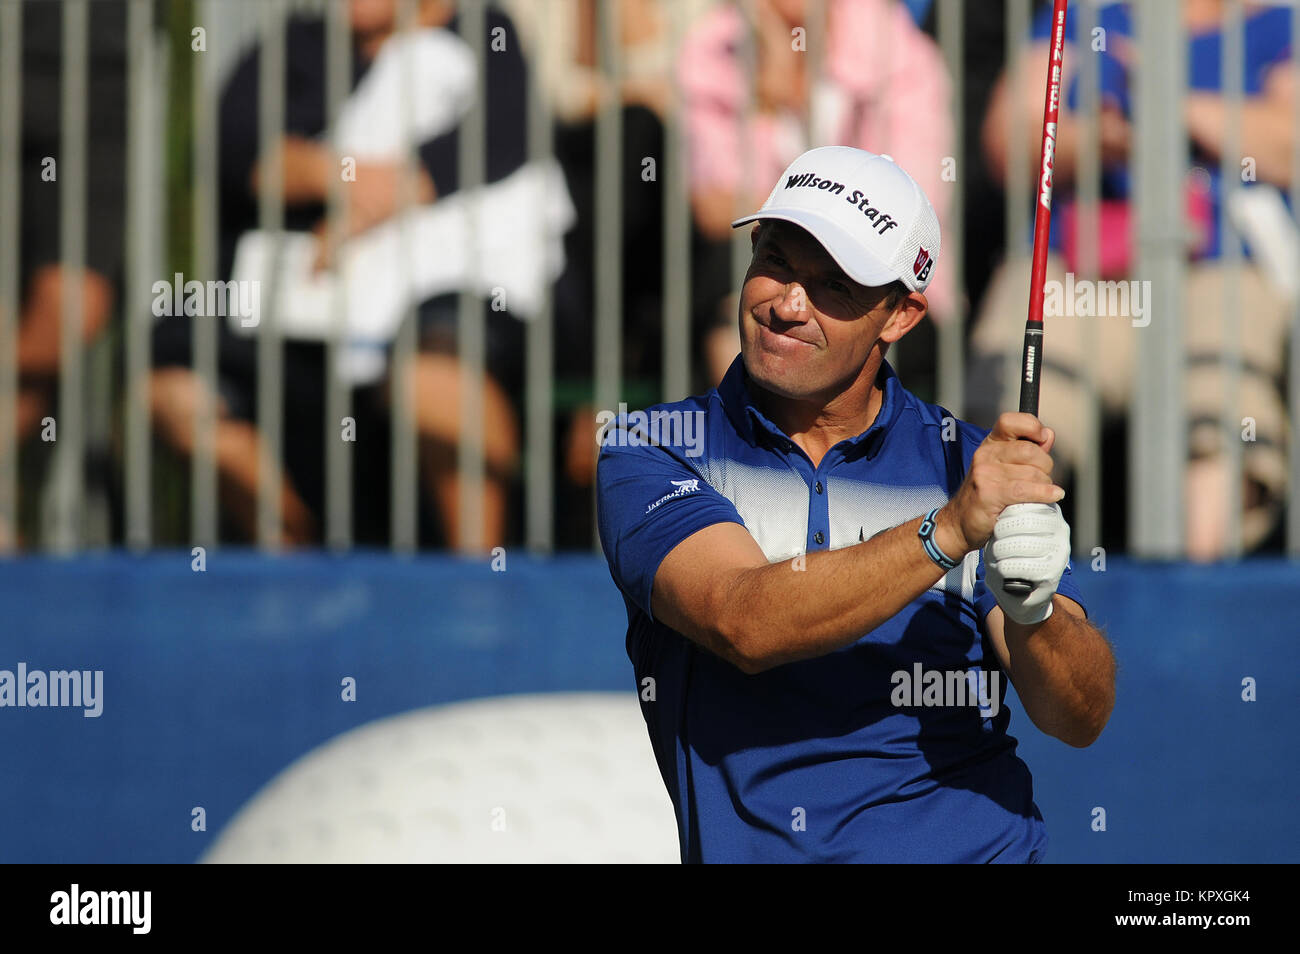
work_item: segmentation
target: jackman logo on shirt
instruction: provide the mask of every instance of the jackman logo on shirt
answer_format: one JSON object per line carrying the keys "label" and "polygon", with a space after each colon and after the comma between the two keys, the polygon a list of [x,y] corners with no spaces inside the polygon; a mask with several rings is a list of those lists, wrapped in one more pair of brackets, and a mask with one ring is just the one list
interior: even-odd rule
{"label": "jackman logo on shirt", "polygon": [[667,501],[690,494],[699,490],[699,479],[687,479],[683,480],[669,480],[676,489],[660,498],[648,506],[646,513],[651,512]]}

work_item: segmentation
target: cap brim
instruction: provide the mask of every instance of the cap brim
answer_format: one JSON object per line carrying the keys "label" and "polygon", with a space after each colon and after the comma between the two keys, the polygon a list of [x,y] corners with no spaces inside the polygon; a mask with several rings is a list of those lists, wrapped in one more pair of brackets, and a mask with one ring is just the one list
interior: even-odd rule
{"label": "cap brim", "polygon": [[901,279],[894,271],[870,253],[846,230],[830,219],[809,210],[772,208],[732,221],[733,229],[761,219],[772,219],[789,222],[805,229],[821,244],[845,273],[858,284],[871,287],[879,287]]}

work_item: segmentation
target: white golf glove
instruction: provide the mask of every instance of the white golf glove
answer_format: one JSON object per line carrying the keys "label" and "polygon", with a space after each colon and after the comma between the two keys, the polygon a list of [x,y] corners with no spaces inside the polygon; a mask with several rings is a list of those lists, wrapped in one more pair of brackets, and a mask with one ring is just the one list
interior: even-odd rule
{"label": "white golf glove", "polygon": [[[1057,504],[1023,503],[1008,506],[1003,510],[983,551],[987,584],[1007,617],[1023,625],[1034,625],[1047,619],[1052,613],[1052,596],[1068,563],[1070,551],[1070,532]],[[1010,578],[1028,581],[1032,588],[1026,595],[1007,593],[1004,582]]]}

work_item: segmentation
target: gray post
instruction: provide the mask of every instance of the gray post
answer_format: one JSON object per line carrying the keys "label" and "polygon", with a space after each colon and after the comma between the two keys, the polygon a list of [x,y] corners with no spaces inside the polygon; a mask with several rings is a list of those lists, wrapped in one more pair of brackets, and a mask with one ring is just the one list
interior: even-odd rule
{"label": "gray post", "polygon": [[1134,7],[1141,70],[1136,71],[1134,174],[1137,221],[1138,276],[1153,283],[1149,326],[1134,331],[1137,335],[1135,382],[1130,418],[1130,550],[1140,557],[1173,559],[1184,551],[1184,475],[1187,445],[1183,393],[1183,290],[1186,271],[1183,186],[1187,170],[1187,136],[1182,110],[1170,106],[1183,101],[1186,78],[1186,34],[1182,25],[1181,4],[1173,0],[1145,0]]}
{"label": "gray post", "polygon": [[[261,549],[274,552],[280,548],[282,521],[281,493],[283,485],[283,374],[282,345],[277,312],[281,250],[275,249],[266,276],[266,287],[261,290],[257,361],[257,423],[263,455],[259,462],[258,539]],[[262,7],[259,91],[259,138],[263,163],[258,199],[259,229],[278,235],[282,233],[284,220],[283,164],[279,159],[285,112],[285,28],[283,0],[267,0]]]}
{"label": "gray post", "polygon": [[[526,325],[525,387],[526,539],[528,547],[537,552],[550,552],[554,546],[554,316],[553,284],[547,274],[541,309]],[[542,78],[539,50],[534,56],[529,80],[528,143],[530,161],[538,166],[553,161],[553,119]],[[545,3],[538,17],[538,36],[547,36],[553,5]],[[553,238],[546,230],[541,239],[548,242]],[[539,228],[546,229],[544,220],[538,223]]]}
{"label": "gray post", "polygon": [[[473,289],[466,288],[460,295],[457,338],[462,384],[459,462],[459,500],[460,548],[464,553],[478,553],[485,545],[483,519],[485,496],[484,392],[486,373],[486,323],[481,300]],[[467,198],[482,186],[486,177],[486,118],[483,103],[486,95],[487,55],[486,10],[482,0],[460,4],[462,36],[476,57],[476,98],[463,122],[459,145],[460,188]],[[476,250],[475,213],[467,215],[470,232],[466,237],[467,247]],[[471,262],[478,258],[472,253]]]}
{"label": "gray post", "polygon": [[1239,399],[1242,376],[1241,320],[1239,316],[1243,253],[1240,239],[1229,214],[1237,200],[1242,187],[1241,148],[1241,121],[1243,94],[1244,44],[1243,16],[1240,0],[1228,0],[1224,8],[1222,83],[1226,117],[1224,145],[1221,156],[1222,209],[1220,234],[1224,269],[1222,374],[1224,379],[1223,430],[1222,435],[1225,465],[1228,472],[1225,556],[1236,558],[1242,554],[1242,497],[1243,454]]}
{"label": "gray post", "polygon": [[[622,196],[623,167],[621,97],[622,55],[619,4],[598,4],[597,11],[598,59],[605,84],[605,93],[596,122],[595,306],[595,402],[598,409],[617,410],[622,383],[622,272],[623,233]],[[593,548],[600,550],[599,536],[593,519]]]}
{"label": "gray post", "polygon": [[[219,222],[217,184],[218,131],[217,126],[218,92],[209,54],[192,54],[193,162],[192,222],[195,278],[203,282],[220,280],[217,270],[217,233]],[[217,473],[215,446],[217,421],[216,404],[218,377],[218,322],[229,320],[224,316],[207,316],[197,319],[174,317],[168,320],[194,320],[194,370],[202,393],[213,398],[200,402],[196,410],[194,451],[192,460],[191,505],[191,543],[211,548],[218,542],[217,495]],[[221,14],[211,3],[203,3],[198,10],[206,23]]]}
{"label": "gray post", "polygon": [[[337,268],[339,280],[333,305],[331,337],[327,345],[326,368],[326,404],[323,424],[326,465],[326,544],[335,551],[347,550],[352,544],[352,445],[342,439],[343,419],[351,414],[351,389],[338,372],[344,346],[347,305],[346,271]],[[327,46],[326,61],[327,107],[331,134],[351,86],[351,34],[346,0],[329,0],[327,11]],[[340,158],[336,153],[328,198],[328,226],[332,248],[339,249],[345,236],[345,203]]]}
{"label": "gray post", "polygon": [[[1099,280],[1099,211],[1101,176],[1100,135],[1100,59],[1088,41],[1097,23],[1097,7],[1089,1],[1078,5],[1077,40],[1072,51],[1077,57],[1080,88],[1080,107],[1077,120],[1081,123],[1076,178],[1076,199],[1078,211],[1079,278],[1091,281]],[[1074,501],[1073,545],[1076,557],[1090,556],[1094,547],[1101,545],[1101,473],[1105,451],[1101,439],[1101,413],[1098,389],[1097,364],[1102,358],[1099,348],[1099,321],[1114,320],[1099,316],[1083,317],[1081,383],[1084,393],[1084,434],[1080,435],[1082,447],[1086,449],[1078,463]],[[1050,350],[1050,327],[1045,336]]]}
{"label": "gray post", "polygon": [[18,316],[21,305],[19,284],[20,206],[21,63],[22,5],[14,3],[0,4],[0,391],[0,554],[16,549],[18,514],[17,456],[18,448],[16,425],[18,374],[17,367]]}
{"label": "gray post", "polygon": [[964,182],[968,158],[963,154],[964,134],[963,84],[964,70],[964,9],[960,0],[940,0],[938,15],[938,31],[940,43],[951,79],[951,108],[954,160],[960,155],[960,164],[952,181],[949,196],[946,234],[942,237],[944,268],[951,277],[954,294],[952,311],[938,328],[936,389],[938,402],[959,419],[963,414],[965,379],[965,327],[967,303],[965,293],[964,254]]}
{"label": "gray post", "polygon": [[[393,551],[410,554],[417,548],[418,540],[419,485],[417,478],[417,427],[415,419],[414,364],[417,351],[416,304],[406,306],[394,344],[392,363],[390,532]],[[413,109],[410,91],[414,73],[410,55],[405,55],[402,64],[404,76],[401,112],[405,138],[403,153],[405,174],[402,179],[401,212],[401,237],[402,279],[409,291],[413,274],[413,239],[408,214],[413,203],[416,173],[414,152],[415,145],[411,137]],[[398,9],[399,31],[410,31],[416,11],[415,0],[401,0]],[[462,32],[473,15],[469,8],[462,7]],[[461,137],[462,161],[468,130]],[[462,478],[462,501],[466,491]]]}
{"label": "gray post", "polygon": [[663,288],[663,307],[662,400],[675,401],[688,397],[691,385],[691,348],[690,341],[691,277],[690,258],[692,234],[683,110],[685,106],[675,69],[680,55],[686,25],[681,16],[670,17],[671,60],[675,70],[670,78],[670,103],[665,122],[665,157],[660,173],[661,191],[664,205]]}
{"label": "gray post", "polygon": [[53,465],[54,493],[50,527],[50,544],[57,553],[71,553],[81,544],[84,509],[84,394],[83,361],[84,284],[87,187],[87,119],[89,11],[85,0],[67,0],[63,7],[61,154],[57,171],[60,194],[60,254],[63,277],[60,330],[60,364],[57,439]]}
{"label": "gray post", "polygon": [[136,551],[149,548],[152,536],[152,436],[148,392],[151,367],[152,285],[159,272],[162,195],[159,75],[153,20],[153,6],[150,0],[131,0],[128,12],[128,122],[127,161],[125,330],[126,346],[126,381],[124,482],[127,546]]}
{"label": "gray post", "polygon": [[[1300,296],[1294,301],[1289,339],[1288,382],[1288,412],[1289,424],[1288,447],[1289,456],[1288,479],[1286,545],[1288,555],[1293,559],[1300,559]],[[1300,136],[1293,143],[1290,194],[1293,216],[1300,212]],[[1294,51],[1300,50],[1300,15],[1293,14],[1291,39],[1293,82],[1300,88],[1300,58]],[[1292,128],[1300,130],[1300,95],[1293,98]],[[1300,261],[1294,265],[1300,271]]]}
{"label": "gray post", "polygon": [[1006,26],[1006,62],[1005,73],[1011,106],[1008,110],[1008,157],[1005,187],[1006,257],[1010,260],[1029,255],[1032,200],[1030,161],[1029,152],[1025,146],[1028,136],[1021,110],[1017,107],[1019,89],[1027,70],[1025,49],[1031,27],[1030,0],[1008,0],[1005,8]]}

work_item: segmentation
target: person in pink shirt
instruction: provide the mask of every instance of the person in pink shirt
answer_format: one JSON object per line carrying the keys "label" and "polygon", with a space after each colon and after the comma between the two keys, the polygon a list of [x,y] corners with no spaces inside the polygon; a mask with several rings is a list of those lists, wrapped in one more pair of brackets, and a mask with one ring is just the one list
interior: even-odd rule
{"label": "person in pink shirt", "polygon": [[[826,0],[820,5],[801,0],[751,0],[755,23],[746,23],[745,4],[720,4],[699,19],[688,32],[679,61],[679,82],[684,102],[692,210],[698,228],[708,239],[729,240],[732,220],[743,210],[760,206],[783,169],[809,147],[842,144],[888,155],[909,173],[930,197],[945,231],[954,168],[949,76],[938,47],[915,24],[904,5],[896,0]],[[706,333],[705,350],[711,375],[716,382],[740,348],[736,331],[726,318]],[[949,271],[935,276],[930,296],[932,314],[949,315],[956,301]],[[808,51],[820,38],[824,52],[820,75],[811,75]],[[753,68],[746,63],[746,32],[752,29]],[[811,23],[820,6],[825,23]],[[734,315],[734,307],[721,307],[719,315]],[[749,124],[745,113],[752,102]]]}

